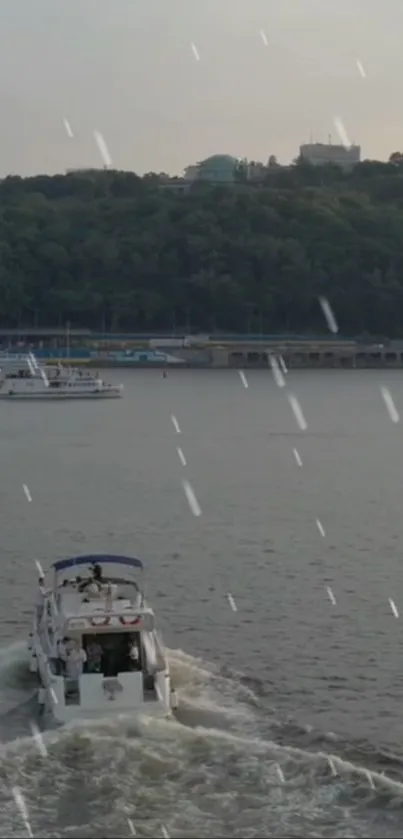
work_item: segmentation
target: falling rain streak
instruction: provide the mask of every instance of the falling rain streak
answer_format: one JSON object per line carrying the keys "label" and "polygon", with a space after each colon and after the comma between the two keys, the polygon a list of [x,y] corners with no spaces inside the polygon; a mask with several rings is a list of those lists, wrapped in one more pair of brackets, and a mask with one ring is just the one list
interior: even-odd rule
{"label": "falling rain streak", "polygon": [[44,574],[43,569],[41,563],[37,560],[35,560],[35,564],[40,578],[44,578]]}
{"label": "falling rain streak", "polygon": [[30,823],[29,819],[28,810],[23,797],[20,788],[16,786],[12,788],[12,793],[14,797],[15,802],[18,809],[29,839],[34,839],[34,837]]}
{"label": "falling rain streak", "polygon": [[260,35],[263,42],[266,47],[268,46],[268,42],[267,37],[263,29],[260,30]]}
{"label": "falling rain streak", "polygon": [[389,604],[391,608],[393,614],[395,618],[399,618],[399,612],[393,599],[389,598]]}
{"label": "falling rain streak", "polygon": [[177,418],[174,416],[176,415],[171,414],[171,421],[173,425],[176,432],[176,433],[180,434],[181,432],[181,431]]}
{"label": "falling rain streak", "polygon": [[233,597],[229,592],[227,595],[228,600],[232,610],[235,612],[237,612],[237,607]]}
{"label": "falling rain streak", "polygon": [[32,497],[28,487],[26,484],[23,484],[23,491],[28,501],[28,502],[32,502]]}
{"label": "falling rain streak", "polygon": [[337,605],[336,600],[336,599],[331,588],[330,587],[326,587],[326,590],[329,598],[332,604],[333,605]]}
{"label": "falling rain streak", "polygon": [[366,78],[366,72],[361,62],[357,57],[356,61],[356,65],[359,72],[362,78]]}
{"label": "falling rain streak", "polygon": [[177,447],[177,453],[180,460],[183,466],[186,466],[187,464],[186,459],[182,450],[180,447]]}
{"label": "falling rain streak", "polygon": [[388,388],[382,386],[380,389],[383,398],[390,418],[393,423],[398,423],[400,420],[400,415],[397,409],[392,396]]}
{"label": "falling rain streak", "polygon": [[269,361],[275,382],[281,388],[285,387],[285,380],[283,375],[280,369],[279,363],[277,359],[274,355],[270,354]]}
{"label": "falling rain streak", "polygon": [[367,768],[365,771],[365,774],[372,790],[375,790],[375,786],[372,774]]}
{"label": "falling rain streak", "polygon": [[134,837],[136,837],[136,830],[133,821],[129,818],[127,819],[130,832],[130,835]]}
{"label": "falling rain streak", "polygon": [[351,148],[351,143],[344,125],[340,117],[335,116],[333,119],[334,125],[340,140],[342,144],[345,148]]}
{"label": "falling rain streak", "polygon": [[35,723],[31,721],[30,725],[32,736],[34,740],[39,752],[43,757],[47,757],[48,753],[42,734]]}
{"label": "falling rain streak", "polygon": [[333,333],[338,333],[339,329],[337,322],[330,305],[328,301],[325,297],[320,297],[319,301],[329,329]]}
{"label": "falling rain streak", "polygon": [[322,537],[325,537],[325,531],[323,526],[319,519],[316,519],[316,525],[319,532]]}
{"label": "falling rain streak", "polygon": [[280,768],[279,764],[276,764],[275,769],[276,767],[276,772],[278,776],[281,783],[283,783],[285,782],[285,778],[281,768]]}
{"label": "falling rain streak", "polygon": [[102,134],[98,131],[94,129],[93,135],[94,133],[94,138],[101,156],[103,162],[105,167],[108,167],[112,165],[112,159],[108,147],[104,138]]}
{"label": "falling rain streak", "polygon": [[191,511],[195,517],[199,517],[202,512],[194,491],[189,481],[183,479],[182,484],[184,491],[186,497]]}
{"label": "falling rain streak", "polygon": [[300,468],[303,465],[302,460],[296,448],[293,448],[293,454],[297,464]]}
{"label": "falling rain streak", "polygon": [[71,126],[69,122],[65,117],[63,120],[63,122],[67,135],[71,138],[75,137],[74,136]]}
{"label": "falling rain streak", "polygon": [[58,703],[58,699],[53,687],[50,687],[49,692],[52,700],[55,705],[59,704]]}
{"label": "falling rain streak", "polygon": [[298,400],[296,396],[292,394],[288,394],[288,400],[290,404],[294,414],[295,418],[300,429],[304,431],[307,430],[307,423],[304,416],[302,409]]}
{"label": "falling rain streak", "polygon": [[193,42],[192,41],[191,46],[192,52],[196,61],[200,61],[200,56],[197,48]]}
{"label": "falling rain streak", "polygon": [[243,386],[245,387],[243,388],[248,388],[249,386],[246,376],[244,372],[240,370],[239,373],[240,378]]}

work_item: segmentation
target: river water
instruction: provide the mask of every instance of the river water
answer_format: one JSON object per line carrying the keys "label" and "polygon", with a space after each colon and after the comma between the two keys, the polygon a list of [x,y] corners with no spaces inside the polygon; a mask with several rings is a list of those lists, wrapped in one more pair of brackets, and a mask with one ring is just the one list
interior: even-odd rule
{"label": "river water", "polygon": [[[11,790],[18,786],[24,797],[34,837],[153,837],[401,837],[403,833],[403,683],[401,618],[395,618],[389,599],[403,612],[402,426],[390,421],[379,387],[387,386],[403,410],[403,379],[400,372],[291,372],[280,389],[266,370],[247,374],[247,389],[236,371],[170,371],[167,378],[149,370],[108,373],[107,377],[126,384],[122,401],[41,404],[2,403],[0,414],[1,607],[0,698],[0,838],[28,835]],[[42,756],[29,730],[34,716],[32,677],[27,672],[25,647],[36,580],[35,558],[46,568],[56,559],[69,555],[110,551],[142,557],[147,567],[146,587],[167,645],[181,704],[177,721],[116,719],[44,733],[48,756]],[[300,432],[288,400],[289,391],[298,397],[309,427]],[[193,517],[181,480],[190,481],[203,513]],[[23,483],[29,487],[32,503],[23,494]]]}

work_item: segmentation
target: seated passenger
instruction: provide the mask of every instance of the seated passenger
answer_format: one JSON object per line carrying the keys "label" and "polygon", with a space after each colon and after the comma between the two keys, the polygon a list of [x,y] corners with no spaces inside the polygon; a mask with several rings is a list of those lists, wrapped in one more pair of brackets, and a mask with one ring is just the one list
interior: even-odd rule
{"label": "seated passenger", "polygon": [[102,648],[95,637],[91,637],[87,645],[86,651],[87,655],[87,668],[89,673],[100,673],[101,669],[103,652]]}
{"label": "seated passenger", "polygon": [[74,641],[72,646],[67,655],[66,668],[66,675],[70,682],[77,682],[82,674],[84,665],[88,657],[78,641]]}
{"label": "seated passenger", "polygon": [[58,671],[58,675],[61,675],[65,673],[65,667],[67,660],[67,652],[66,643],[68,639],[65,637],[57,642],[57,649]]}
{"label": "seated passenger", "polygon": [[136,638],[133,636],[129,636],[129,651],[128,653],[131,666],[131,669],[140,670],[140,656],[138,644]]}

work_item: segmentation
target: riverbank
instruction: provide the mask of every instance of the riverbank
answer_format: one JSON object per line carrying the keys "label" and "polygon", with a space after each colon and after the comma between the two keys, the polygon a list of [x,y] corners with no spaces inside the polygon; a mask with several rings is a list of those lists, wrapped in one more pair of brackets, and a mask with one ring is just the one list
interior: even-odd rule
{"label": "riverbank", "polygon": [[75,352],[74,357],[65,355],[62,350],[53,353],[44,358],[39,355],[39,360],[46,363],[84,365],[93,368],[107,368],[204,369],[262,369],[268,366],[271,356],[281,357],[288,369],[403,369],[403,341],[383,345],[379,344],[359,344],[353,341],[324,342],[278,341],[256,342],[250,343],[211,344],[191,348],[179,347],[173,349],[160,347],[157,352],[148,350],[133,352]]}

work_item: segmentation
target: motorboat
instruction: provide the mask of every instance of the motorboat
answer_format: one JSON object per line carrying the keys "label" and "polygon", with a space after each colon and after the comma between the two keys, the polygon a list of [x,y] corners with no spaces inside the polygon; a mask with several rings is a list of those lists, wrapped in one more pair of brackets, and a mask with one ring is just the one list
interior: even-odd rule
{"label": "motorboat", "polygon": [[172,685],[167,656],[157,629],[154,611],[146,602],[142,582],[144,567],[138,558],[101,554],[72,557],[55,562],[52,567],[53,583],[48,589],[44,579],[40,579],[40,589],[32,631],[29,638],[30,670],[39,676],[38,710],[59,724],[86,718],[103,717],[109,714],[142,714],[170,718],[177,705],[177,697]]}
{"label": "motorboat", "polygon": [[123,386],[105,383],[101,377],[92,375],[89,371],[58,367],[45,367],[39,364],[33,353],[0,356],[0,400],[49,400],[119,398],[123,395]]}

